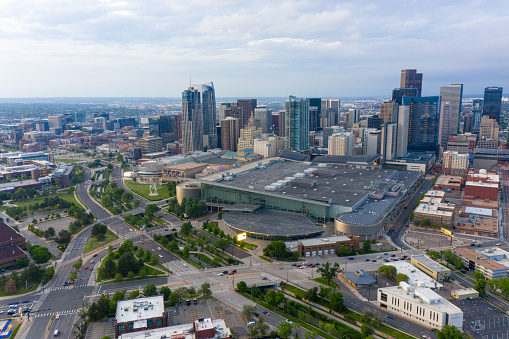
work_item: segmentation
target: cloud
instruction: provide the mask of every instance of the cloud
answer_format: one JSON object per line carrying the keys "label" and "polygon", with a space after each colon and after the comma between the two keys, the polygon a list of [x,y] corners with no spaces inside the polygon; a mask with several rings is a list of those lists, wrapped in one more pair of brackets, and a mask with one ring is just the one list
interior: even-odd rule
{"label": "cloud", "polygon": [[507,75],[509,40],[507,29],[509,3],[502,1],[483,2],[473,1],[372,1],[296,0],[275,1],[197,0],[182,1],[140,0],[111,1],[107,0],[27,0],[23,1],[3,0],[0,4],[0,63],[4,69],[0,92],[4,96],[178,96],[190,77],[215,82],[217,92],[225,96],[285,96],[298,90],[302,96],[360,96],[388,94],[399,84],[399,69],[416,68],[424,73],[424,94],[437,94],[441,85],[456,82],[465,83],[465,93],[478,93],[487,85],[509,86]]}

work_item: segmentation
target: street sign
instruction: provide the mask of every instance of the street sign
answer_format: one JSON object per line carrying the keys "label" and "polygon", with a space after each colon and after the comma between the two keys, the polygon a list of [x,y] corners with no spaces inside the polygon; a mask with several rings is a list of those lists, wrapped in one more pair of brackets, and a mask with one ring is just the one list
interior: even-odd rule
{"label": "street sign", "polygon": [[442,233],[450,237],[453,237],[453,232],[450,230],[445,228],[441,228],[441,233]]}

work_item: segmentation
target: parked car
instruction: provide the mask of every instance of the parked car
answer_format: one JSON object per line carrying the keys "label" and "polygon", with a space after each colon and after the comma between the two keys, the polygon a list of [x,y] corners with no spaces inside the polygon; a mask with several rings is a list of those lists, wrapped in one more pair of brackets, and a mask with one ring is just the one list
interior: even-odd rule
{"label": "parked car", "polygon": [[85,266],[84,269],[87,270],[88,268],[88,266]]}
{"label": "parked car", "polygon": [[267,316],[269,315],[269,312],[267,311],[263,311],[262,313]]}
{"label": "parked car", "polygon": [[286,322],[292,325],[294,324],[291,320],[287,319],[286,318]]}
{"label": "parked car", "polygon": [[316,263],[315,266],[320,266],[320,263]]}
{"label": "parked car", "polygon": [[223,276],[225,275],[221,272],[222,273],[218,273],[218,276]]}
{"label": "parked car", "polygon": [[294,267],[298,265],[295,263],[293,263],[292,266],[294,266]]}
{"label": "parked car", "polygon": [[254,311],[254,315],[257,317],[261,316],[260,315],[259,313],[255,312]]}
{"label": "parked car", "polygon": [[375,259],[373,259],[372,262],[377,262],[377,260]]}
{"label": "parked car", "polygon": [[392,319],[394,318],[390,315],[386,315],[386,318],[391,319]]}

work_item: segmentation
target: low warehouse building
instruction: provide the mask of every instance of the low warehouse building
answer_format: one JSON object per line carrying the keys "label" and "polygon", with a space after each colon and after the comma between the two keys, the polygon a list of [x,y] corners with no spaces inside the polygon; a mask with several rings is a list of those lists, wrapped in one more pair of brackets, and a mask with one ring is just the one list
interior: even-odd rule
{"label": "low warehouse building", "polygon": [[467,300],[474,299],[479,297],[479,292],[471,288],[465,288],[467,289],[463,289],[455,290],[451,291],[451,296],[457,300]]}
{"label": "low warehouse building", "polygon": [[350,249],[354,248],[357,249],[359,248],[359,237],[354,237],[350,238],[345,236],[332,236],[334,237],[327,238],[305,239],[298,241],[297,248],[300,257],[307,257],[311,256],[333,254],[338,253],[340,246],[344,246]]}
{"label": "low warehouse building", "polygon": [[434,279],[438,281],[450,280],[451,275],[451,271],[447,268],[432,260],[428,257],[424,255],[413,255],[411,258],[411,264],[413,265]]}
{"label": "low warehouse building", "polygon": [[357,287],[366,287],[374,285],[377,281],[370,275],[362,269],[359,270],[351,271],[343,271],[340,275],[348,281],[352,286]]}

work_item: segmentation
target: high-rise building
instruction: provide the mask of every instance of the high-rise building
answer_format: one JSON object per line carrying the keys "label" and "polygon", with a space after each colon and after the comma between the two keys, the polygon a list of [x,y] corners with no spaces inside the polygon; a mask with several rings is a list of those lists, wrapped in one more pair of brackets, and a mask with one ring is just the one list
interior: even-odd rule
{"label": "high-rise building", "polygon": [[457,175],[466,176],[468,171],[469,163],[469,157],[468,153],[462,154],[455,151],[446,151],[442,154],[442,158],[443,168],[442,173],[452,175]]}
{"label": "high-rise building", "polygon": [[173,129],[174,126],[172,117],[168,115],[160,115],[162,116],[158,116],[158,136],[162,138],[162,141],[163,145],[170,143],[176,142]]}
{"label": "high-rise building", "polygon": [[248,124],[251,114],[254,113],[255,108],[257,108],[257,99],[238,99],[237,102],[237,106],[241,108],[242,108],[242,114],[241,121],[242,125],[241,128],[244,128]]}
{"label": "high-rise building", "polygon": [[48,120],[49,128],[61,128],[63,124],[63,119],[61,115],[55,115],[51,116],[48,116]]}
{"label": "high-rise building", "polygon": [[343,133],[335,133],[329,136],[328,143],[328,155],[352,155],[353,151],[354,139],[353,133],[349,132]]}
{"label": "high-rise building", "polygon": [[437,151],[439,128],[439,121],[440,97],[436,96],[429,97],[403,97],[403,105],[409,107],[408,148],[409,151]]}
{"label": "high-rise building", "polygon": [[260,120],[261,128],[262,133],[271,133],[272,117],[271,111],[264,107],[256,107],[254,111],[254,117],[259,119]]}
{"label": "high-rise building", "polygon": [[381,154],[381,148],[382,134],[380,130],[372,129],[366,129],[364,130],[368,132],[366,134],[365,132],[364,143],[364,149],[363,153],[367,155],[374,155]]}
{"label": "high-rise building", "polygon": [[[97,117],[93,119],[94,123],[94,128],[97,129],[107,130],[107,120],[103,117]],[[50,127],[50,129],[53,128],[59,128],[57,127]]]}
{"label": "high-rise building", "polygon": [[236,152],[237,150],[237,145],[240,134],[240,119],[238,118],[226,117],[226,119],[220,122],[221,128],[221,148],[224,150],[228,150]]}
{"label": "high-rise building", "polygon": [[483,110],[483,100],[481,99],[474,99],[472,105],[472,112],[474,116],[473,126],[473,130],[476,131],[480,125],[481,118]]}
{"label": "high-rise building", "polygon": [[266,139],[259,138],[254,140],[253,145],[253,152],[267,158],[270,157],[276,157],[284,147],[284,138],[277,136],[270,136]]}
{"label": "high-rise building", "polygon": [[[452,106],[449,102],[445,101],[441,101],[440,115],[439,132],[439,142],[442,149],[447,149],[447,145],[450,135],[450,129]],[[455,135],[458,133],[454,134]]]}
{"label": "high-rise building", "polygon": [[463,84],[452,84],[449,86],[444,86],[440,88],[441,101],[450,103],[450,108],[449,131],[448,130],[449,135],[455,135],[459,134],[459,129],[461,108],[463,88]]}
{"label": "high-rise building", "polygon": [[140,147],[142,151],[143,154],[150,153],[161,152],[163,148],[162,138],[154,136],[149,136],[140,139]]}
{"label": "high-rise building", "polygon": [[498,124],[500,121],[501,106],[503,87],[485,87],[484,97],[483,110],[483,115],[487,115],[491,118],[496,120]]}
{"label": "high-rise building", "polygon": [[75,112],[74,115],[74,121],[78,123],[78,122],[81,123],[86,121],[86,116],[85,112]]}
{"label": "high-rise building", "polygon": [[381,129],[384,123],[384,120],[380,117],[378,115],[374,115],[370,117],[368,117],[367,122],[367,127],[369,128],[373,128],[378,130],[382,130]]}
{"label": "high-rise building", "polygon": [[240,130],[240,136],[239,136],[237,149],[242,150],[248,148],[253,148],[253,143],[255,139],[260,137],[262,132],[261,128],[256,127],[255,123],[254,116],[252,115],[248,124],[248,125]]}
{"label": "high-rise building", "polygon": [[490,139],[498,140],[499,128],[499,126],[496,120],[489,117],[490,116],[485,115],[481,119],[479,135],[479,140]]}
{"label": "high-rise building", "polygon": [[224,120],[227,116],[225,113],[227,109],[233,105],[232,103],[226,102],[224,103],[220,103],[219,108],[219,121]]}
{"label": "high-rise building", "polygon": [[201,102],[200,92],[192,86],[182,92],[182,120],[183,142],[186,147],[186,151],[202,150],[203,146],[202,142],[203,128],[203,112]]}
{"label": "high-rise building", "polygon": [[351,128],[352,128],[354,124],[356,124],[360,122],[360,110],[354,108],[350,108],[348,114],[348,127]]}
{"label": "high-rise building", "polygon": [[382,126],[382,137],[381,152],[383,156],[383,161],[389,161],[396,157],[397,151],[397,133],[398,129],[397,127],[397,123],[388,123]]}
{"label": "high-rise building", "polygon": [[[320,98],[309,98],[310,114],[310,120],[309,127],[310,131],[318,131],[318,128],[321,127],[320,125],[322,109],[322,99]],[[317,109],[312,109],[312,107],[314,107]]]}
{"label": "high-rise building", "polygon": [[400,106],[399,109],[397,131],[397,144],[396,157],[404,157],[408,152],[409,129],[410,121],[410,106]]}
{"label": "high-rise building", "polygon": [[340,109],[340,99],[322,99],[321,101],[320,126],[323,128],[338,125],[340,121],[339,115]]}
{"label": "high-rise building", "polygon": [[284,137],[286,136],[285,125],[285,117],[286,111],[284,110],[280,110],[278,113],[279,131],[279,136]]}
{"label": "high-rise building", "polygon": [[309,149],[309,100],[298,98],[291,95],[285,104],[285,148],[289,150],[300,151]]}
{"label": "high-rise building", "polygon": [[216,134],[216,107],[215,92],[214,87],[212,82],[208,83],[199,85],[192,85],[197,88],[200,93],[201,97],[202,108],[203,114],[203,135]]}
{"label": "high-rise building", "polygon": [[463,132],[464,133],[472,133],[473,131],[474,118],[474,114],[472,113],[468,113],[464,115]]}
{"label": "high-rise building", "polygon": [[395,88],[392,92],[392,101],[400,105],[402,104],[402,98],[405,97],[417,97],[418,95],[418,89],[416,88]]}
{"label": "high-rise building", "polygon": [[383,121],[384,124],[393,122],[397,122],[398,115],[399,109],[399,105],[394,101],[388,101],[390,102],[385,102],[381,104],[380,105],[380,110],[379,117],[384,120]]}
{"label": "high-rise building", "polygon": [[417,96],[421,98],[422,82],[423,74],[421,73],[417,73],[416,69],[404,69],[406,70],[401,70],[401,75],[400,88],[415,88],[419,91],[417,91]]}
{"label": "high-rise building", "polygon": [[99,117],[103,117],[107,120],[109,120],[110,119],[109,114],[110,113],[104,112],[96,112],[94,113],[93,114],[93,118]]}

